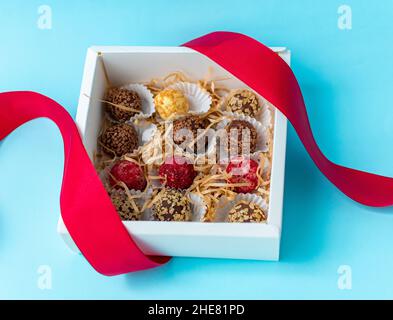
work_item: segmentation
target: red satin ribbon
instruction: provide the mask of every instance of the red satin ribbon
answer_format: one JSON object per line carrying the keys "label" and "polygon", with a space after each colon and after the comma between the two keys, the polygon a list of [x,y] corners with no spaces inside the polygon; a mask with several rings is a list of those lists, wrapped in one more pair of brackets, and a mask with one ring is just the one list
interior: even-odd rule
{"label": "red satin ribbon", "polygon": [[[65,156],[63,180],[60,199],[62,218],[72,238],[84,256],[97,271],[105,275],[116,275],[156,267],[168,261],[168,257],[148,257],[139,249],[122,224],[82,144],[76,125],[66,110],[54,101],[42,95],[31,92],[10,92],[0,94],[0,140],[22,124],[33,119],[43,117],[53,120],[59,128],[63,138]],[[285,62],[275,53],[257,41],[241,34],[225,32],[215,32],[194,40],[184,45],[205,55],[220,65],[248,85],[284,113],[294,127],[308,152],[318,167],[334,185],[355,201],[371,206],[381,207],[393,204],[393,179],[347,168],[334,164],[322,154],[313,137],[301,91],[294,75]]]}
{"label": "red satin ribbon", "polygon": [[109,198],[104,187],[99,178],[93,165],[86,152],[74,121],[64,108],[54,101],[40,94],[32,92],[11,92],[0,94],[0,140],[22,124],[36,118],[46,117],[55,122],[61,133],[64,144],[64,171],[60,199],[61,214],[65,224],[72,238],[83,255],[96,270],[105,275],[116,275],[155,267],[167,261],[169,258],[155,257],[147,257],[136,245],[124,227]]}
{"label": "red satin ribbon", "polygon": [[344,167],[331,162],[320,150],[312,134],[304,101],[299,85],[290,67],[274,52],[256,40],[242,34],[227,32],[214,32],[186,43],[185,46],[193,49],[208,57],[245,83],[271,103],[283,113],[292,124],[306,149],[309,154],[321,172],[339,189],[349,197],[358,202],[368,206],[381,207],[393,205],[393,178],[386,177]]}

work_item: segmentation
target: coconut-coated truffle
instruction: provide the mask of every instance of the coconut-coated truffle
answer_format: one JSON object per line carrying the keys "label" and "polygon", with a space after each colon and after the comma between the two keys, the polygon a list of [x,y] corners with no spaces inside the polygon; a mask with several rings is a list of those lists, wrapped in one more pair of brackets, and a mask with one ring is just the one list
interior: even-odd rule
{"label": "coconut-coated truffle", "polygon": [[243,147],[251,153],[256,152],[257,138],[257,132],[254,126],[250,122],[243,120],[233,120],[226,126],[226,130],[228,134],[228,147],[232,155],[238,154],[239,155],[243,154]]}
{"label": "coconut-coated truffle", "polygon": [[109,89],[107,93],[105,98],[108,103],[106,103],[106,109],[108,113],[112,119],[117,121],[122,122],[129,120],[133,116],[141,111],[142,103],[140,98],[138,94],[134,91],[123,88],[114,87]]}
{"label": "coconut-coated truffle", "polygon": [[189,221],[191,218],[191,208],[190,203],[187,197],[181,192],[177,190],[173,189],[164,189],[164,192],[157,194],[158,199],[154,203],[152,208],[153,214],[154,219],[160,221]]}
{"label": "coconut-coated truffle", "polygon": [[158,93],[154,99],[155,105],[156,110],[162,119],[166,120],[176,115],[182,115],[186,114],[189,110],[189,104],[187,99],[184,94],[180,91],[171,89],[167,89]]}
{"label": "coconut-coated truffle", "polygon": [[263,222],[267,220],[267,216],[265,212],[257,204],[243,200],[241,200],[235,204],[229,212],[227,218],[228,222]]}
{"label": "coconut-coated truffle", "polygon": [[107,128],[104,132],[101,137],[101,142],[103,146],[104,151],[109,154],[113,154],[113,153],[117,156],[121,156],[125,154],[133,152],[134,150],[138,148],[138,136],[136,130],[131,126],[127,124],[118,124]]}

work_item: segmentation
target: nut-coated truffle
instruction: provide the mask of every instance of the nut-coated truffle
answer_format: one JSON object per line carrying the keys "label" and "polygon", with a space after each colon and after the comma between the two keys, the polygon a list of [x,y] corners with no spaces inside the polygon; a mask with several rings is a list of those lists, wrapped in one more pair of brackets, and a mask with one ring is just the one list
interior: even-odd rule
{"label": "nut-coated truffle", "polygon": [[112,119],[121,122],[128,121],[131,117],[140,112],[142,104],[141,100],[139,96],[136,92],[123,88],[114,87],[109,89],[107,93],[105,98],[108,103],[106,103],[106,109],[108,113]]}
{"label": "nut-coated truffle", "polygon": [[190,203],[187,197],[181,192],[177,190],[173,189],[164,189],[164,192],[157,194],[158,199],[154,203],[152,208],[153,214],[154,219],[160,221],[189,221],[191,218],[191,208]]}
{"label": "nut-coated truffle", "polygon": [[235,92],[229,99],[227,105],[227,110],[231,112],[239,113],[247,115],[253,117],[257,114],[260,109],[259,101],[256,95],[249,90],[243,89]]}
{"label": "nut-coated truffle", "polygon": [[136,130],[132,126],[125,124],[118,124],[107,128],[104,132],[101,137],[101,142],[105,153],[112,154],[114,153],[117,156],[121,156],[125,154],[133,152],[134,150],[138,148],[138,136]]}
{"label": "nut-coated truffle", "polygon": [[120,190],[113,190],[110,195],[111,200],[117,211],[122,220],[134,221],[140,219],[141,214],[138,209],[136,211],[134,207],[128,198],[127,194],[124,191]]}
{"label": "nut-coated truffle", "polygon": [[252,202],[248,202],[243,200],[241,200],[232,207],[228,214],[227,218],[228,222],[263,222],[267,220],[267,216],[265,212],[256,204]]}

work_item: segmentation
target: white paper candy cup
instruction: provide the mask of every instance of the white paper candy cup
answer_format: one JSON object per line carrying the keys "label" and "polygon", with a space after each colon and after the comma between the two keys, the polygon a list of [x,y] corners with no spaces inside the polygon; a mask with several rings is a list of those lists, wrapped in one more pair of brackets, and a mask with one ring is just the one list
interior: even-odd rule
{"label": "white paper candy cup", "polygon": [[[148,170],[148,174],[150,177],[155,176],[153,177],[158,177],[159,175],[157,166],[150,166]],[[162,187],[162,184],[160,179],[150,179],[151,183],[153,189],[158,189]]]}
{"label": "white paper candy cup", "polygon": [[262,110],[256,118],[258,121],[262,123],[262,125],[268,128],[272,128],[273,126],[273,107],[269,103],[265,103],[262,109]]}
{"label": "white paper candy cup", "polygon": [[228,214],[229,212],[236,203],[243,200],[247,202],[254,203],[257,205],[268,215],[268,205],[264,199],[256,194],[252,194],[248,193],[249,194],[237,194],[234,200],[230,200],[226,197],[222,197],[219,202],[218,208],[217,208],[214,222],[227,222]]}
{"label": "white paper candy cup", "polygon": [[203,198],[199,195],[195,193],[190,193],[189,196],[191,206],[192,214],[192,221],[195,222],[201,222],[205,216],[207,211],[207,207],[203,200]]}
{"label": "white paper candy cup", "polygon": [[206,113],[210,108],[212,101],[210,94],[196,84],[192,83],[184,82],[178,82],[171,85],[167,89],[173,89],[182,92],[187,99],[189,103],[189,114],[199,114]]}
{"label": "white paper candy cup", "polygon": [[215,213],[213,222],[226,222],[226,220],[227,214],[233,205],[232,203],[227,197],[223,196],[219,199],[219,200]]}
{"label": "white paper candy cup", "polygon": [[156,134],[158,130],[157,126],[149,121],[148,120],[148,116],[144,115],[137,115],[133,117],[132,117],[130,121],[127,122],[127,124],[132,126],[135,130],[137,133],[138,137],[138,141],[139,147],[131,153],[134,154],[141,152],[141,148],[154,139]]}
{"label": "white paper candy cup", "polygon": [[147,87],[141,84],[127,84],[129,85],[122,86],[122,88],[136,92],[140,98],[142,103],[141,108],[141,115],[147,116],[151,116],[155,111],[155,108],[153,95]]}
{"label": "white paper candy cup", "polygon": [[141,217],[141,221],[154,221],[152,209],[150,208],[146,208],[142,213]]}
{"label": "white paper candy cup", "polygon": [[[234,120],[241,120],[249,122],[255,128],[257,133],[256,150],[253,154],[252,152],[251,155],[255,155],[256,153],[263,152],[267,152],[269,149],[269,132],[267,127],[263,126],[261,122],[257,121],[256,119],[245,115],[234,113],[227,113],[222,121],[217,124],[217,130],[224,130],[229,123]],[[241,150],[238,151],[241,152]]]}
{"label": "white paper candy cup", "polygon": [[[265,179],[267,174],[268,175],[271,171],[271,163],[267,157],[264,157],[263,174],[263,178]],[[260,166],[261,160],[261,152],[257,152],[252,155],[251,154],[251,159],[257,162],[258,164],[258,166]]]}

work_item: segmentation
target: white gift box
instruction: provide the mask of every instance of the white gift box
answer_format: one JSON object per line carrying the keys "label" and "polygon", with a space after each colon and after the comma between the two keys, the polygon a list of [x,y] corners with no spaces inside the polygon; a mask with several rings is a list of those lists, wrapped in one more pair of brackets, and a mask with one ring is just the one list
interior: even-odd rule
{"label": "white gift box", "polygon": [[[150,255],[201,257],[270,260],[278,260],[281,234],[286,143],[287,121],[281,112],[275,109],[274,122],[273,151],[269,210],[267,223],[222,223],[134,221],[123,221],[124,225],[143,252]],[[98,100],[104,97],[106,84],[104,67],[100,58],[104,60],[107,75],[112,85],[119,86],[130,83],[146,82],[154,78],[161,77],[176,71],[182,71],[194,79],[203,79],[206,75],[207,70],[212,67],[214,71],[214,76],[221,78],[230,78],[221,83],[231,89],[248,87],[245,84],[208,58],[193,50],[183,47],[130,47],[96,46],[88,49],[76,119],[85,147],[91,159],[97,147],[97,137],[99,133],[103,115],[102,103]],[[71,249],[78,251],[60,216],[58,227],[58,232]],[[290,60],[290,51],[284,48],[272,48],[289,64]]]}

